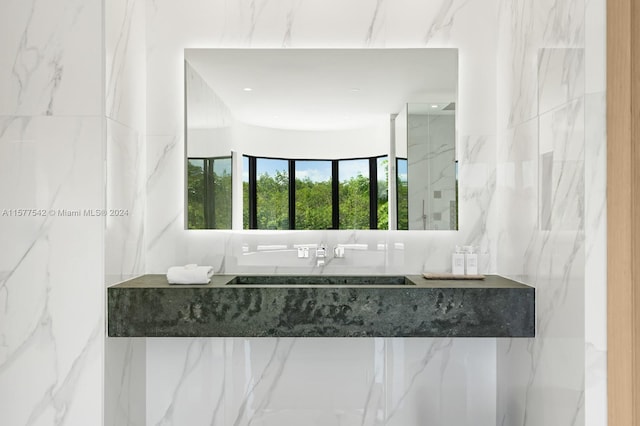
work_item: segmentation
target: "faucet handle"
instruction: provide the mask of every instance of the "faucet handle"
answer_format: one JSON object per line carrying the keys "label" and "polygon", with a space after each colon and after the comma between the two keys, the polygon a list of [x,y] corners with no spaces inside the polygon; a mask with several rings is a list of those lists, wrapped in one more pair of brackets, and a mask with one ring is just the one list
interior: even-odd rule
{"label": "faucet handle", "polygon": [[333,249],[334,257],[337,258],[343,258],[345,255],[345,251],[344,247],[340,245],[336,245]]}
{"label": "faucet handle", "polygon": [[320,245],[316,250],[316,257],[318,258],[322,258],[326,257],[326,247],[322,245]]}

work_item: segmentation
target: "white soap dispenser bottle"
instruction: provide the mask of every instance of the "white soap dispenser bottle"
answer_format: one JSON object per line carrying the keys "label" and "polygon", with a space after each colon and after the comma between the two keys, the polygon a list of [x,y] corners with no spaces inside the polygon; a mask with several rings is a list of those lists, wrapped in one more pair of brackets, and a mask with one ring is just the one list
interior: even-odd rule
{"label": "white soap dispenser bottle", "polygon": [[456,246],[453,254],[452,255],[452,275],[464,275],[465,271],[465,254],[461,250],[459,246]]}
{"label": "white soap dispenser bottle", "polygon": [[471,245],[465,247],[465,269],[467,275],[478,275],[478,256],[476,252],[475,254],[474,247]]}

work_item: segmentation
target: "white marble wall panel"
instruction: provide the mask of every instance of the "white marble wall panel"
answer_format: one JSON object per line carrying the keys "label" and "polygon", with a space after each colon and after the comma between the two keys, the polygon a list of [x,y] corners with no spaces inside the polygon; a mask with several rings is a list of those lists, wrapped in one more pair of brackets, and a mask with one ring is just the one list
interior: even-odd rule
{"label": "white marble wall panel", "polygon": [[109,426],[119,426],[123,425],[136,426],[146,426],[146,338],[109,338],[105,346],[105,370],[104,425]]}
{"label": "white marble wall panel", "polygon": [[0,315],[0,410],[5,424],[64,424],[75,425],[98,424],[102,421],[102,361],[104,329],[103,244],[104,217],[85,215],[84,209],[104,209],[103,173],[102,70],[101,2],[63,0],[54,2],[10,1],[0,4],[0,24],[3,29],[3,48],[0,54],[0,160],[3,164],[0,194],[4,209],[41,209],[46,216],[0,217],[1,244],[0,287],[2,311]]}
{"label": "white marble wall panel", "polygon": [[106,237],[105,269],[108,283],[118,282],[145,272],[145,258],[144,231],[146,182],[145,165],[144,137],[140,132],[125,126],[119,122],[107,118],[107,203],[109,214],[106,219],[107,232]]}
{"label": "white marble wall panel", "polygon": [[[145,257],[146,168],[146,6],[145,0],[104,1],[104,81],[101,82],[104,94],[104,104],[106,143],[106,203],[108,210],[112,210],[119,215],[107,216],[104,255],[106,286],[145,273]],[[139,339],[107,339],[105,343],[105,372],[104,425],[145,425],[146,377],[146,341]]]}
{"label": "white marble wall panel", "polygon": [[104,14],[105,42],[105,111],[107,117],[124,125],[139,131],[145,130],[146,116],[146,2],[142,0],[119,0],[105,2]]}
{"label": "white marble wall panel", "polygon": [[108,216],[107,220],[105,256],[107,283],[112,283],[145,272],[144,222],[146,199],[146,113],[146,3],[141,0],[122,0],[105,3],[104,15],[105,41],[104,81],[106,125],[106,159],[107,163],[106,192],[108,209],[123,211],[121,216]]}
{"label": "white marble wall panel", "polygon": [[531,248],[529,244],[533,232],[538,226],[538,149],[537,144],[539,128],[537,118],[526,122],[512,129],[504,130],[500,138],[501,144],[498,153],[498,211],[508,211],[509,215],[503,215],[500,219],[500,227],[501,231],[498,240],[498,248],[499,270],[501,274],[514,277],[521,276],[525,273],[526,260],[531,256]]}
{"label": "white marble wall panel", "polygon": [[604,27],[602,19],[603,1],[531,2],[505,2],[501,10],[501,43],[498,56],[499,78],[508,83],[498,88],[498,120],[501,137],[498,143],[498,200],[502,210],[517,213],[504,218],[500,226],[498,271],[521,279],[536,286],[537,316],[537,337],[533,340],[498,340],[498,423],[508,425],[586,424],[606,426],[606,354],[605,261],[605,200],[604,63]]}
{"label": "white marble wall panel", "polygon": [[101,112],[102,86],[102,59],[101,55],[102,37],[100,29],[102,8],[100,1],[60,0],[45,2],[12,0],[3,2],[0,6],[0,25],[3,29],[3,48],[0,53],[0,115],[97,115]]}
{"label": "white marble wall panel", "polygon": [[495,425],[495,393],[486,389],[495,387],[495,364],[485,362],[495,357],[495,339],[294,339],[154,339],[149,342],[148,367],[154,371],[164,371],[164,376],[149,377],[147,413],[148,424],[159,425],[199,424],[232,425],[378,425]]}
{"label": "white marble wall panel", "polygon": [[225,425],[225,408],[223,396],[228,385],[225,376],[226,362],[225,339],[150,339],[147,343],[147,394],[146,415],[147,425]]}
{"label": "white marble wall panel", "polygon": [[[496,199],[498,171],[496,153],[497,137],[488,135],[481,136],[459,135],[458,174],[459,206],[465,205],[465,208],[459,207],[459,223],[469,223],[468,235],[466,239],[467,243],[477,248],[479,264],[479,273],[490,273],[497,270],[498,248],[498,223],[504,219]],[[459,234],[452,232],[454,236]]]}
{"label": "white marble wall panel", "polygon": [[[181,134],[169,135],[155,135],[147,132],[146,142],[147,146],[146,166],[147,174],[147,211],[145,223],[146,239],[146,257],[147,273],[165,273],[169,266],[189,263],[187,256],[188,245],[186,243],[194,231],[185,231],[184,210],[186,206],[184,191],[185,180],[184,175],[184,154],[183,138]],[[209,245],[212,247],[218,243]]]}
{"label": "white marble wall panel", "polygon": [[[101,133],[102,123],[99,117],[1,117],[0,122],[0,167],[4,177],[0,182],[0,233],[2,237],[0,263],[0,409],[5,424],[51,424],[60,423],[78,425],[101,422],[102,409],[102,361],[104,326],[103,306],[104,298],[102,259],[104,216],[89,215],[84,211],[104,208],[102,185]],[[37,209],[27,214],[12,213],[12,209]]]}
{"label": "white marble wall panel", "polygon": [[498,17],[500,39],[498,59],[499,81],[498,92],[498,129],[509,128],[535,117],[538,111],[538,77],[545,74],[538,72],[538,49],[558,47],[584,47],[585,37],[584,0],[545,0],[541,1],[518,0],[501,2]]}
{"label": "white marble wall panel", "polygon": [[387,407],[384,425],[492,425],[496,425],[495,408],[496,404],[495,393],[487,391],[495,385],[496,375],[495,364],[487,361],[495,358],[495,339],[386,339],[386,367],[385,378]]}
{"label": "white marble wall panel", "polygon": [[[376,351],[376,339],[256,339],[247,341],[233,340],[231,364],[227,369],[228,375],[237,392],[225,394],[231,399],[226,405],[232,415],[227,419],[238,425],[323,424],[360,425],[366,417],[382,414],[382,380],[375,381],[383,375],[383,350]],[[366,408],[373,410],[372,414],[366,412]],[[366,401],[371,397],[375,401]],[[340,383],[350,383],[345,386]]]}
{"label": "white marble wall panel", "polygon": [[[584,99],[582,98],[570,102],[539,117],[539,163],[540,173],[538,208],[540,215],[540,228],[546,230],[579,230],[584,228],[584,142],[585,138],[584,127]],[[548,160],[548,170],[545,170],[545,155]]]}

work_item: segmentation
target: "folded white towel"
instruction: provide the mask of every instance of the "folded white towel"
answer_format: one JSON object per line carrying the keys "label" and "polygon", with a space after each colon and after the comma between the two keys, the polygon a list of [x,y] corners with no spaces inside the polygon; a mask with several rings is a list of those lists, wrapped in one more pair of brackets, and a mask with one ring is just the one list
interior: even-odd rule
{"label": "folded white towel", "polygon": [[210,282],[210,279],[214,272],[213,267],[209,266],[199,266],[192,264],[184,266],[174,266],[169,268],[167,274],[167,279],[170,284],[206,284]]}

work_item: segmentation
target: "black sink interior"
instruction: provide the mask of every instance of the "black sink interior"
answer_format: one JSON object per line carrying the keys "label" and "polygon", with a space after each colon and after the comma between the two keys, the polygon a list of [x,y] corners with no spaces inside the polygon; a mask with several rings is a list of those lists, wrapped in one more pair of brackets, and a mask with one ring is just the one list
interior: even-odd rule
{"label": "black sink interior", "polygon": [[365,286],[376,285],[416,285],[403,276],[360,276],[306,275],[247,275],[245,276],[237,276],[228,283],[232,285],[347,285],[354,286],[361,285]]}

